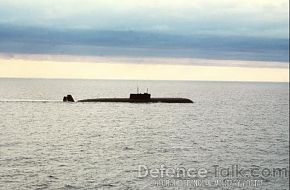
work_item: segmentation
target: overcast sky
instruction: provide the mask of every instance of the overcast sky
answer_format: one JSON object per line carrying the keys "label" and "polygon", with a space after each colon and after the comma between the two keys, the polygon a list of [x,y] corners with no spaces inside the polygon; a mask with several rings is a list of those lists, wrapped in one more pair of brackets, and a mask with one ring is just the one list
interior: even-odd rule
{"label": "overcast sky", "polygon": [[[214,80],[237,81],[289,81],[289,0],[143,0],[0,0],[0,77],[29,77],[74,78],[135,79],[178,80]],[[70,63],[62,59],[62,56],[69,56]]]}
{"label": "overcast sky", "polygon": [[103,30],[113,30],[153,31],[183,34],[211,34],[228,35],[259,36],[281,38],[288,38],[289,28],[289,0],[188,0],[147,0],[145,1],[135,0],[36,0],[0,0],[0,24],[35,26],[54,28],[75,28]]}

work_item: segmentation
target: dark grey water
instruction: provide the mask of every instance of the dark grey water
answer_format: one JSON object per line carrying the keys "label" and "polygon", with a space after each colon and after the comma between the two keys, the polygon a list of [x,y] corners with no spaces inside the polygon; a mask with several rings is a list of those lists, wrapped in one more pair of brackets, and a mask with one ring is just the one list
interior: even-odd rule
{"label": "dark grey water", "polygon": [[[79,80],[4,79],[0,79],[0,189],[280,189],[289,189],[289,177],[272,175],[272,171],[276,168],[289,168],[289,116],[289,94],[288,83],[235,83],[213,82],[120,81]],[[167,97],[183,97],[192,99],[195,104],[138,104],[116,103],[65,103],[61,102],[63,95],[71,94],[77,99],[100,97],[128,97],[129,92],[135,92],[137,83],[144,91],[148,87],[152,96]],[[205,169],[208,173],[204,176],[169,176],[156,178],[155,175],[146,175],[146,167],[152,169],[159,169],[163,166],[168,169]],[[226,176],[226,169],[237,165],[246,170],[255,169],[255,176]],[[223,183],[215,184],[216,180],[229,179],[232,183]],[[177,183],[170,186],[161,183],[166,180]],[[258,180],[261,184],[255,185],[248,180]],[[193,185],[202,180],[203,184],[197,186]],[[217,170],[224,170],[220,174]],[[233,182],[239,180],[239,184]]]}

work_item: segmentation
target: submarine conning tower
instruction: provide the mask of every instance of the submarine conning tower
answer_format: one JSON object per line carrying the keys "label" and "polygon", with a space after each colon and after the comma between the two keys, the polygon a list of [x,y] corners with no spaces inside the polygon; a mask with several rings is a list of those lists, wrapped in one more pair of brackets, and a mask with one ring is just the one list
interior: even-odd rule
{"label": "submarine conning tower", "polygon": [[138,101],[143,102],[150,101],[151,97],[151,94],[147,93],[142,93],[144,94],[140,93],[136,93],[138,94],[130,94],[130,98],[129,99],[133,101]]}

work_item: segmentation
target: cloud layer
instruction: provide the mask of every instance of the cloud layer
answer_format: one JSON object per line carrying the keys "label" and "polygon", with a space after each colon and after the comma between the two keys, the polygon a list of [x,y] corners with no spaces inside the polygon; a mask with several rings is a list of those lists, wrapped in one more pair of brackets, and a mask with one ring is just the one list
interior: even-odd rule
{"label": "cloud layer", "polygon": [[152,31],[165,32],[179,34],[208,34],[231,35],[254,36],[260,36],[284,38],[288,38],[289,26],[289,0],[218,0],[149,0],[145,1],[135,0],[49,0],[42,1],[36,0],[0,0],[0,24],[35,26],[64,29],[65,28],[80,28],[100,30],[137,31]]}
{"label": "cloud layer", "polygon": [[83,56],[119,56],[142,57],[194,58],[229,60],[281,61],[289,63],[289,44],[287,39],[247,37],[238,36],[232,37],[228,36],[208,35],[172,35],[162,33],[142,32],[132,32],[84,30],[76,29],[63,31],[31,27],[9,27],[0,25],[0,52],[7,53],[32,54],[70,55]]}

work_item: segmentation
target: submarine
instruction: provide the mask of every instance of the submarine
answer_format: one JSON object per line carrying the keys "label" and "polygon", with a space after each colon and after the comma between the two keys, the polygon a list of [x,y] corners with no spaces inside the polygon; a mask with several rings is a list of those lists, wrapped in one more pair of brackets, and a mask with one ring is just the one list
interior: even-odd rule
{"label": "submarine", "polygon": [[[75,101],[78,102],[115,102],[134,103],[195,103],[191,100],[186,98],[151,98],[151,94],[147,93],[136,93],[130,94],[129,98],[102,98],[86,99]],[[63,102],[75,102],[74,97],[73,99],[72,95],[68,95],[63,97]]]}

